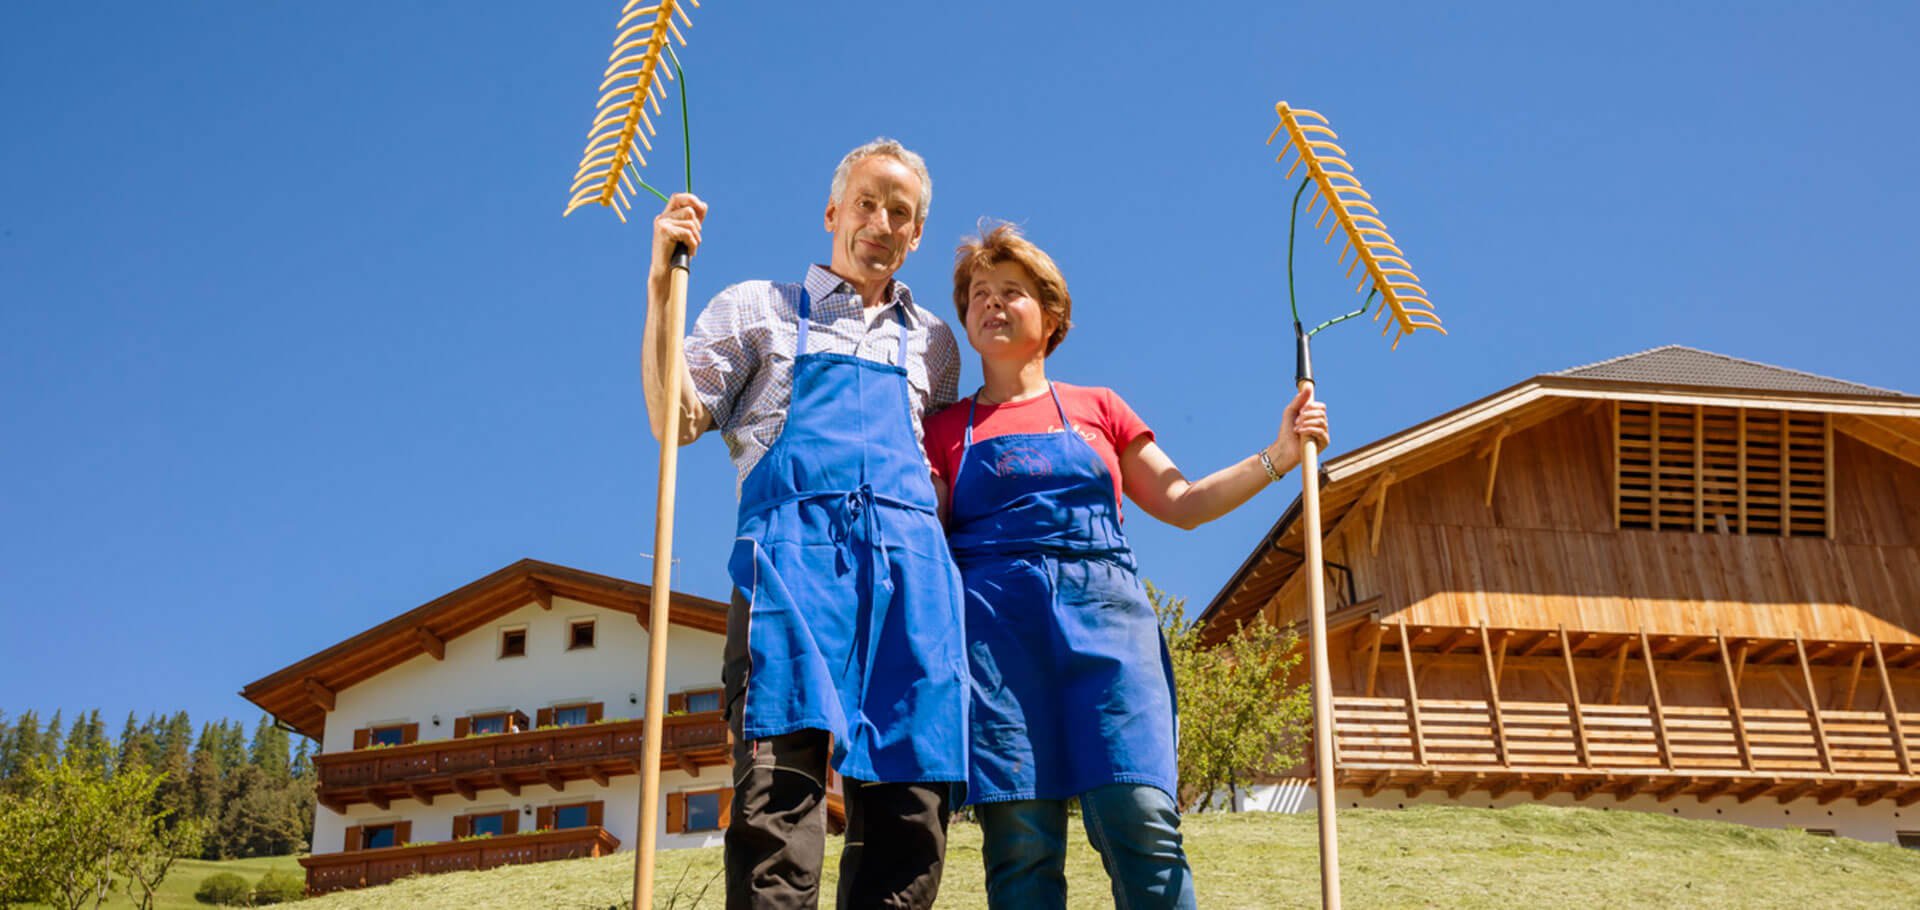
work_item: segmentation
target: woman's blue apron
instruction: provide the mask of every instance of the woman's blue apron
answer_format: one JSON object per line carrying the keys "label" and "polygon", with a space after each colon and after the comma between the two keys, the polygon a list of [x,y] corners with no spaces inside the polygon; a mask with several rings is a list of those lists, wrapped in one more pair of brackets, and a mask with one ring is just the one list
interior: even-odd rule
{"label": "woman's blue apron", "polygon": [[1176,798],[1175,707],[1171,665],[1155,613],[1136,572],[1133,556],[1122,534],[1111,475],[1097,452],[1079,436],[1053,392],[1064,432],[1003,435],[974,444],[972,403],[952,500],[948,539],[964,580],[969,661],[973,685],[969,802],[1067,798],[1110,783],[1155,785]]}
{"label": "woman's blue apron", "polygon": [[[958,575],[947,548],[927,467],[913,429],[906,368],[834,353],[807,353],[811,300],[801,290],[791,400],[783,432],[743,482],[735,547],[728,567],[732,580],[749,604],[749,663],[742,731],[751,740],[812,728],[833,734],[835,768],[845,777],[869,782],[965,781],[967,688]],[[902,315],[899,332],[901,361],[908,355],[908,329]]]}

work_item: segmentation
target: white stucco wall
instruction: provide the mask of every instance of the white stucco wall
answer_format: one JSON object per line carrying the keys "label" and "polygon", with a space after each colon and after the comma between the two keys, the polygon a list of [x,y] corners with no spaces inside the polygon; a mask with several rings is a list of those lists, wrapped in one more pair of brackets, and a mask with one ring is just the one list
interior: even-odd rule
{"label": "white stucco wall", "polygon": [[[637,848],[639,775],[614,776],[605,788],[587,780],[570,782],[562,792],[541,784],[523,787],[519,796],[511,796],[504,790],[481,790],[471,803],[456,794],[437,797],[429,807],[414,800],[395,800],[386,811],[365,803],[353,805],[342,815],[320,806],[316,814],[314,853],[334,853],[343,850],[346,827],[411,821],[412,843],[451,841],[453,819],[463,814],[520,811],[519,831],[533,831],[538,808],[600,799],[604,803],[603,826],[620,841],[621,852]],[[696,778],[677,770],[661,774],[662,807],[658,827],[660,850],[720,845],[723,832],[717,831],[686,834],[665,834],[664,795],[679,792],[711,790],[726,787],[731,779],[725,767],[707,767]]]}
{"label": "white stucco wall", "polygon": [[[517,710],[534,719],[539,708],[581,702],[602,702],[604,719],[635,719],[643,716],[648,636],[633,615],[556,597],[549,612],[533,602],[446,643],[444,661],[425,654],[336,693],[335,709],[327,714],[322,749],[324,753],[352,751],[354,732],[363,727],[417,722],[420,742],[452,739],[457,716]],[[614,777],[604,789],[590,781],[571,782],[561,793],[543,785],[525,787],[517,798],[501,790],[482,790],[471,803],[457,795],[439,796],[430,807],[413,800],[396,800],[384,811],[363,803],[340,815],[320,806],[316,812],[314,853],[341,851],[345,827],[410,819],[414,841],[448,841],[455,815],[512,808],[530,811],[544,805],[595,799],[605,800],[604,825],[629,850],[635,845],[638,775]],[[671,628],[666,682],[669,693],[720,686],[724,636],[676,625]],[[729,776],[724,768],[705,768],[697,779],[675,770],[662,776],[662,793],[723,787]],[[526,657],[498,658],[499,631],[520,625],[527,629]],[[570,621],[596,619],[594,648],[566,650]],[[716,835],[677,835],[661,840],[661,847],[718,844]],[[522,815],[521,830],[532,830],[532,815]]]}
{"label": "white stucco wall", "polygon": [[[1803,798],[1783,805],[1774,798],[1765,795],[1742,804],[1732,796],[1715,797],[1703,803],[1693,796],[1681,796],[1662,804],[1653,796],[1637,795],[1623,801],[1602,792],[1582,801],[1567,793],[1555,793],[1540,801],[1525,792],[1513,792],[1494,800],[1485,792],[1469,793],[1457,800],[1440,791],[1430,790],[1411,798],[1402,791],[1388,789],[1368,798],[1358,790],[1339,791],[1337,808],[1392,809],[1415,805],[1429,806],[1454,805],[1481,808],[1506,808],[1529,803],[1614,811],[1641,811],[1699,820],[1721,821],[1759,827],[1833,830],[1837,835],[1867,841],[1895,843],[1895,833],[1920,831],[1920,804],[1901,809],[1888,799],[1863,807],[1850,800],[1837,800],[1822,807],[1815,799]],[[1290,780],[1254,788],[1243,797],[1243,809],[1258,811],[1307,812],[1317,808],[1316,790],[1309,780]]]}

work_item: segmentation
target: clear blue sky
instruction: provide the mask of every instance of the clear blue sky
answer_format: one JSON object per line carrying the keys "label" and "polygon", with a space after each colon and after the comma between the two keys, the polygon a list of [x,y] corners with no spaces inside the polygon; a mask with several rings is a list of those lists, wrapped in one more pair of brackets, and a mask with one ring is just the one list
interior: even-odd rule
{"label": "clear blue sky", "polygon": [[[643,581],[648,577],[656,449],[644,428],[636,364],[647,234],[599,209],[560,219],[611,37],[617,3],[36,4],[0,5],[0,710],[137,710],[254,717],[235,691],[245,683],[526,555]],[[1396,353],[1358,324],[1321,335],[1316,361],[1334,416],[1336,453],[1540,373],[1672,342],[1915,392],[1911,267],[1917,257],[1914,98],[1920,15],[1913,4],[1379,4],[1215,3],[1168,16],[1161,3],[898,4],[708,1],[689,36],[697,188],[713,209],[692,282],[696,307],[728,282],[797,276],[830,251],[819,217],[837,156],[880,133],[924,152],[937,186],[925,243],[901,275],[944,314],[951,245],[983,215],[1016,219],[1063,264],[1080,322],[1050,366],[1055,378],[1118,388],[1191,475],[1243,457],[1272,436],[1291,373],[1282,259],[1288,186],[1265,145],[1278,99],[1326,112],[1453,335],[1409,338]],[[1299,488],[1292,477],[1232,516],[1192,533],[1130,520],[1145,574],[1199,604],[1209,598]],[[682,456],[681,586],[720,599],[734,507],[731,468],[716,437]],[[1355,302],[1317,236],[1299,250],[1304,308],[1326,316]],[[671,185],[678,153],[666,153],[648,175]]]}

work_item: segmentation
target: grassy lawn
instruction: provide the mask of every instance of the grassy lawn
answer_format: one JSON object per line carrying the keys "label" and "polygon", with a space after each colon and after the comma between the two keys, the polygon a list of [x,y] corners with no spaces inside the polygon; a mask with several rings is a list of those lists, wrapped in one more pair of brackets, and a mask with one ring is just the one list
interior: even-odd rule
{"label": "grassy lawn", "polygon": [[[1344,900],[1352,908],[1790,908],[1887,908],[1920,906],[1920,853],[1886,845],[1639,813],[1525,806],[1509,809],[1418,808],[1396,811],[1345,810],[1341,815]],[[1203,908],[1307,908],[1319,905],[1314,816],[1248,813],[1188,816],[1184,824]],[[631,890],[632,854],[599,859],[543,864],[408,880],[381,888],[336,894],[301,904],[308,910],[487,910],[491,908],[608,908],[623,905]],[[657,908],[721,907],[720,852],[712,849],[662,853]],[[977,827],[954,825],[939,905],[977,908],[985,903]],[[1068,868],[1072,907],[1112,907],[1098,858],[1077,832]],[[831,907],[837,843],[830,840],[822,903]]]}
{"label": "grassy lawn", "polygon": [[[160,887],[156,902],[157,910],[184,910],[188,908],[206,909],[207,905],[196,902],[193,895],[203,880],[219,872],[230,872],[241,876],[250,883],[255,883],[270,869],[281,869],[304,879],[304,872],[293,855],[225,861],[182,860],[176,863]],[[116,894],[102,906],[111,910],[125,910],[134,906],[123,894]]]}

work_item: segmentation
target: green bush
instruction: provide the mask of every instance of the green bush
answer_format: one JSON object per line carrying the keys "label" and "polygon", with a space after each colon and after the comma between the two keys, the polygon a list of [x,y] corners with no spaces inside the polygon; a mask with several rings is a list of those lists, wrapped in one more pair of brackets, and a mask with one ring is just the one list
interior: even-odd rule
{"label": "green bush", "polygon": [[234,873],[224,872],[211,876],[203,881],[195,894],[195,899],[202,903],[224,906],[246,906],[252,903],[253,889],[244,878]]}
{"label": "green bush", "polygon": [[305,896],[305,884],[303,878],[289,871],[274,869],[265,873],[253,889],[253,901],[255,905],[267,905],[302,900]]}

